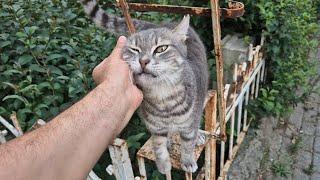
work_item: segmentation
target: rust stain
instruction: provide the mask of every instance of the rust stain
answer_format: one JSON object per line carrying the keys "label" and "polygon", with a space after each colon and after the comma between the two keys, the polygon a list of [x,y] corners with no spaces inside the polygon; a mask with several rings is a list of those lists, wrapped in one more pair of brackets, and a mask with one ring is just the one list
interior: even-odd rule
{"label": "rust stain", "polygon": [[[180,160],[181,154],[180,145],[181,147],[180,139],[179,135],[175,134],[172,138],[173,141],[172,142],[170,150],[169,150],[171,161],[172,166],[177,169],[181,169],[181,165]],[[138,156],[154,161],[156,160],[152,145],[152,141],[151,138],[150,138],[137,153]],[[208,138],[206,138],[206,140],[205,144],[198,146],[196,146],[194,153],[196,159],[197,161],[201,154],[208,141]]]}
{"label": "rust stain", "polygon": [[[210,8],[198,7],[180,6],[170,5],[148,4],[140,3],[126,3],[128,7],[127,9],[133,10],[135,11],[146,12],[150,11],[159,12],[171,13],[180,14],[187,14],[201,16],[205,16],[210,17],[211,15],[211,10]],[[228,3],[228,8],[220,8],[219,10],[219,14],[224,17],[227,18],[235,18],[243,16],[244,12],[245,12],[243,3],[234,1],[232,1]],[[119,7],[123,7],[121,1],[123,0],[118,0],[117,4],[115,4]]]}

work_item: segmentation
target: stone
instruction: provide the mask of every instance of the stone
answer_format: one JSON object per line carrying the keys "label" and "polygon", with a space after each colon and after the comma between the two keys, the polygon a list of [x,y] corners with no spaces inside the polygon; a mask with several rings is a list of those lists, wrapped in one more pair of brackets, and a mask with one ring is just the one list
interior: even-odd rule
{"label": "stone", "polygon": [[301,149],[298,152],[296,157],[295,158],[295,167],[297,167],[301,169],[303,169],[307,167],[309,167],[312,162],[312,153]]}
{"label": "stone", "polygon": [[264,149],[261,140],[260,142],[256,136],[255,138],[255,133],[248,133],[247,138],[251,139],[252,140],[248,140],[242,144],[240,148],[237,156],[231,166],[228,172],[228,179],[232,180],[233,179],[256,179],[254,178],[258,176],[258,170],[260,166],[260,161],[262,160],[263,156]]}
{"label": "stone", "polygon": [[302,127],[301,131],[302,130],[304,135],[309,135],[314,136],[316,131],[316,124],[314,123],[306,122],[306,120],[302,123]]}
{"label": "stone", "polygon": [[316,172],[311,175],[311,180],[320,180],[320,173]]}
{"label": "stone", "polygon": [[309,179],[309,175],[305,174],[302,169],[298,168],[297,168],[293,170],[292,176],[292,180],[305,180]]}
{"label": "stone", "polygon": [[314,152],[319,153],[320,153],[320,137],[315,137],[314,146]]}
{"label": "stone", "polygon": [[304,114],[303,104],[302,103],[298,103],[298,104],[291,115],[290,116],[288,120],[289,123],[295,126],[295,128],[300,129],[302,122],[302,121]]}
{"label": "stone", "polygon": [[241,35],[237,34],[235,35],[227,35],[223,38],[221,42],[222,48],[222,52],[224,63],[224,68],[225,72],[224,79],[226,83],[232,83],[233,71],[233,65],[236,63],[241,64],[239,63],[246,62],[248,58],[248,53],[249,47],[241,37]]}
{"label": "stone", "polygon": [[301,136],[301,145],[300,145],[302,149],[308,151],[308,152],[312,152],[314,147],[313,148],[314,140],[314,136],[304,135],[305,136]]}
{"label": "stone", "polygon": [[318,153],[314,153],[313,160],[313,166],[314,172],[316,172],[320,173],[320,154]]}
{"label": "stone", "polygon": [[318,110],[315,110],[311,109],[313,110],[308,110],[304,112],[304,117],[303,117],[305,121],[314,122],[314,117],[315,119],[318,115]]}

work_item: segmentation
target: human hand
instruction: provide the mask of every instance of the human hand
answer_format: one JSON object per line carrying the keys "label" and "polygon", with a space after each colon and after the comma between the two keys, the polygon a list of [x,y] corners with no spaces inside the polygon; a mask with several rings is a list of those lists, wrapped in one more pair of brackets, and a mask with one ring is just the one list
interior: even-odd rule
{"label": "human hand", "polygon": [[[96,83],[103,89],[104,88],[110,91],[110,87],[114,92],[108,92],[113,93],[121,99],[118,100],[123,103],[118,105],[119,109],[118,110],[119,112],[123,111],[126,114],[124,120],[120,125],[122,130],[127,123],[131,117],[134,112],[138,107],[141,103],[143,97],[142,93],[133,83],[132,79],[132,75],[128,65],[122,58],[122,49],[126,43],[126,39],[124,36],[120,36],[115,47],[110,55],[105,59],[97,66],[93,69],[93,78]],[[115,103],[118,103],[115,99]]]}

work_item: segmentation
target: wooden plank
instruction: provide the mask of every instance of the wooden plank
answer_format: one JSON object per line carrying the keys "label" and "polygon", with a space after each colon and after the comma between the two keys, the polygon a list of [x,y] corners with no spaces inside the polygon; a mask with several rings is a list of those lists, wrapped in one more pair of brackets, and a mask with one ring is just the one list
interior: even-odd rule
{"label": "wooden plank", "polygon": [[[214,138],[210,138],[208,145],[206,146],[205,159],[205,168],[206,166],[205,175],[205,179],[208,180],[215,180],[216,174],[216,139]],[[216,92],[212,92],[211,97],[205,109],[205,130],[211,134],[215,134],[216,121],[217,113],[217,96]]]}
{"label": "wooden plank", "polygon": [[113,168],[116,179],[121,180],[130,180],[134,179],[134,177],[130,159],[129,156],[127,144],[124,140],[117,138],[116,138],[111,146],[110,144],[109,146],[109,150],[110,156],[112,160]]}
{"label": "wooden plank", "polygon": [[214,41],[214,49],[216,62],[217,82],[218,105],[219,112],[220,130],[220,138],[224,141],[226,141],[226,131],[225,133],[226,127],[225,119],[226,113],[226,105],[224,97],[223,98],[224,92],[223,71],[223,61],[221,43],[221,34],[219,8],[219,1],[217,0],[210,0],[211,8],[212,25]]}

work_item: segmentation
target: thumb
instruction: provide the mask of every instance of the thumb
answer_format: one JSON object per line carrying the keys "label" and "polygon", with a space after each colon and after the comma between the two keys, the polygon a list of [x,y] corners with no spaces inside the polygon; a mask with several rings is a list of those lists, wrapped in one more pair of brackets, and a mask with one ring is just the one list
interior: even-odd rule
{"label": "thumb", "polygon": [[126,43],[126,37],[124,36],[120,36],[117,41],[117,43],[115,47],[110,55],[111,57],[115,58],[119,59],[117,58],[122,58],[121,56],[121,52]]}

